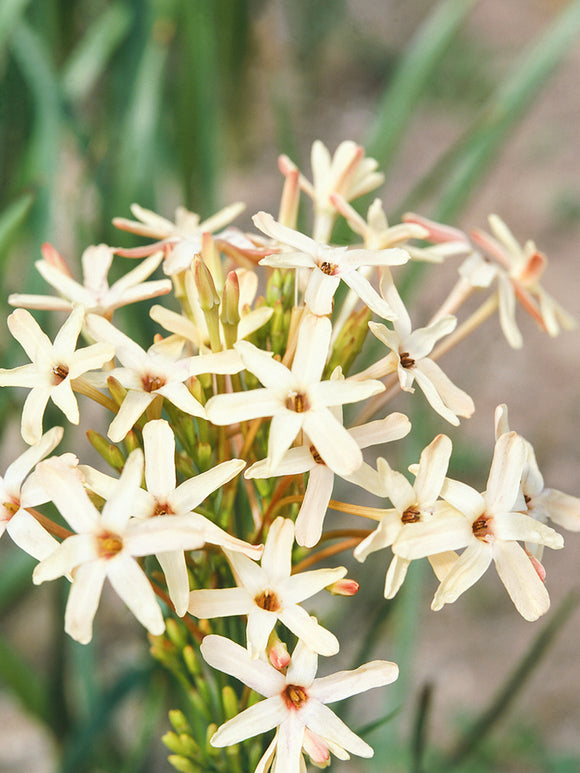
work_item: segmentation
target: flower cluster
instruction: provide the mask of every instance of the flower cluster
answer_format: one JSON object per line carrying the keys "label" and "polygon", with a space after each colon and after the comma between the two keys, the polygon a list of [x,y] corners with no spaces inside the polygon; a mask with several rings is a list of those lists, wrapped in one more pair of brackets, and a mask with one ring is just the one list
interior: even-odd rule
{"label": "flower cluster", "polygon": [[[385,547],[392,550],[383,595],[391,600],[403,584],[410,562],[427,556],[439,583],[431,609],[451,603],[478,581],[492,561],[519,614],[533,621],[549,609],[542,550],[563,548],[563,537],[550,525],[580,531],[580,499],[546,488],[531,444],[509,428],[505,405],[497,408],[495,449],[484,492],[448,476],[453,444],[445,434],[437,434],[409,469],[413,479],[397,470],[390,448],[412,430],[408,416],[383,409],[397,392],[413,393],[415,383],[440,419],[456,426],[475,411],[473,399],[444,372],[437,360],[496,310],[509,345],[523,345],[514,314],[518,301],[551,336],[574,322],[538,282],[547,262],[531,241],[521,247],[498,216],[490,216],[491,236],[476,229],[471,235],[412,214],[390,226],[377,198],[363,218],[349,202],[383,181],[374,163],[355,142],[343,142],[333,155],[318,141],[312,151],[312,183],[284,156],[279,161],[285,184],[278,216],[259,211],[252,219],[256,230],[246,233],[230,225],[244,207],[234,203],[206,221],[180,207],[174,223],[134,204],[135,220],[115,219],[116,226],[155,241],[140,247],[92,246],[82,254],[83,284],[77,282],[56,248],[45,244],[37,269],[60,297],[13,294],[8,326],[31,362],[0,372],[0,385],[28,388],[21,421],[21,437],[29,446],[0,477],[0,525],[19,547],[35,557],[34,584],[65,576],[70,583],[64,629],[79,642],[89,642],[105,578],[153,638],[163,636],[168,618],[180,619],[205,662],[264,697],[264,701],[242,702],[211,737],[213,747],[229,746],[275,729],[274,738],[260,746],[256,772],[299,773],[309,761],[324,768],[334,756],[372,756],[372,748],[341,721],[326,705],[397,679],[397,665],[383,659],[317,679],[318,658],[337,654],[340,640],[309,611],[310,599],[322,591],[352,597],[359,587],[342,566],[316,565],[350,549],[359,562]],[[458,280],[429,320],[416,327],[397,287],[397,276],[411,260],[438,262],[459,258]],[[81,422],[76,393],[107,410],[106,437],[91,429],[87,435],[115,475],[82,464],[73,452],[51,457],[64,433],[59,426],[42,433],[45,409],[51,399],[72,425]],[[163,329],[145,350],[113,322],[118,307],[172,292],[181,311],[155,304],[150,315]],[[331,499],[336,476],[381,501],[382,508]],[[328,529],[331,508],[378,522],[374,530]],[[52,342],[26,308],[69,313]],[[115,256],[144,260],[110,287],[106,276]],[[301,192],[313,201],[311,236],[296,229]],[[339,217],[351,227],[355,244],[335,247],[330,238]],[[476,291],[486,294],[480,311],[460,320],[462,303]],[[382,345],[374,363],[364,346],[366,338]],[[48,503],[54,505],[70,529],[51,519]],[[372,446],[379,452],[374,465],[364,452]],[[148,279],[161,266],[167,278]]]}

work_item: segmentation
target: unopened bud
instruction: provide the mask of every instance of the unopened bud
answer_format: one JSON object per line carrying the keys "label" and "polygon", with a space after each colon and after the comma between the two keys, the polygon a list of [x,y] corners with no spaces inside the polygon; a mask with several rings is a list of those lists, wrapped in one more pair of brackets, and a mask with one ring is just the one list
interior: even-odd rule
{"label": "unopened bud", "polygon": [[87,438],[93,447],[109,465],[118,472],[121,472],[125,463],[125,458],[122,452],[116,445],[112,444],[103,436],[93,430],[87,430],[86,434]]}
{"label": "unopened bud", "polygon": [[237,326],[240,320],[239,307],[240,289],[238,276],[235,271],[230,271],[227,276],[225,281],[222,299],[221,312],[221,320],[223,325]]}
{"label": "unopened bud", "polygon": [[367,307],[357,312],[352,312],[344,325],[337,338],[333,347],[327,367],[327,372],[331,373],[337,365],[341,365],[344,374],[346,377],[357,355],[361,350],[366,337],[368,333],[368,323],[372,317],[372,313]]}
{"label": "unopened bud", "polygon": [[211,273],[205,264],[199,257],[195,257],[193,263],[193,274],[195,283],[199,298],[200,307],[205,312],[209,312],[219,305],[220,301]]}
{"label": "unopened bud", "polygon": [[128,455],[134,450],[141,447],[138,436],[134,430],[130,430],[125,437],[124,440],[125,447]]}
{"label": "unopened bud", "polygon": [[190,725],[182,711],[176,709],[169,711],[169,719],[173,727],[178,734],[186,733],[190,733]]}
{"label": "unopened bud", "polygon": [[339,579],[325,588],[333,595],[350,596],[355,595],[359,589],[359,584],[354,580],[347,578]]}
{"label": "unopened bud", "polygon": [[110,394],[115,403],[120,406],[124,400],[127,393],[127,391],[117,379],[113,376],[109,376],[107,379],[107,386]]}
{"label": "unopened bud", "polygon": [[231,719],[239,713],[239,703],[235,691],[231,685],[225,685],[222,690],[222,701],[226,720]]}
{"label": "unopened bud", "polygon": [[268,644],[268,657],[271,664],[278,670],[284,670],[289,664],[291,659],[287,649],[287,645],[279,639],[276,634],[272,634]]}
{"label": "unopened bud", "polygon": [[195,677],[201,675],[201,669],[195,649],[190,645],[186,645],[183,649],[182,653],[185,664],[190,674]]}

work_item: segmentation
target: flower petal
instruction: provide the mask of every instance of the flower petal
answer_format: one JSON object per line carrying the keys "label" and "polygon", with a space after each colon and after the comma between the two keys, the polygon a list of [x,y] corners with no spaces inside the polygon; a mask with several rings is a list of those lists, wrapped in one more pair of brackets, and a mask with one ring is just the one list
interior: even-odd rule
{"label": "flower petal", "polygon": [[[216,635],[207,635],[203,640],[200,649],[203,657],[209,665],[239,680],[257,692],[267,697],[279,696],[286,684],[284,676],[265,661],[251,659],[246,649],[234,642],[224,637]],[[229,745],[229,740],[223,745]]]}

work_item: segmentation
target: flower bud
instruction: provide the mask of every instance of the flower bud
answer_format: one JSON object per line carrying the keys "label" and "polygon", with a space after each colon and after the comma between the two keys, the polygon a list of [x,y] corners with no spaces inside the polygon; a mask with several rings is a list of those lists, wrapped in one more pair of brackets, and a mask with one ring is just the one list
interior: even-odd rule
{"label": "flower bud", "polygon": [[196,256],[193,262],[193,274],[196,288],[198,292],[200,307],[205,312],[211,312],[215,307],[219,306],[220,300],[211,273],[205,264],[200,258]]}
{"label": "flower bud", "polygon": [[289,664],[291,659],[287,649],[286,644],[281,641],[274,631],[269,637],[268,646],[268,658],[271,664],[278,670],[284,670]]}
{"label": "flower bud", "polygon": [[345,578],[338,580],[326,587],[326,590],[330,592],[332,595],[351,596],[355,595],[359,589],[359,583],[352,579]]}
{"label": "flower bud", "polygon": [[87,430],[86,435],[88,440],[95,449],[108,464],[120,474],[125,464],[125,458],[121,450],[115,445],[111,443],[103,436],[93,430]]}

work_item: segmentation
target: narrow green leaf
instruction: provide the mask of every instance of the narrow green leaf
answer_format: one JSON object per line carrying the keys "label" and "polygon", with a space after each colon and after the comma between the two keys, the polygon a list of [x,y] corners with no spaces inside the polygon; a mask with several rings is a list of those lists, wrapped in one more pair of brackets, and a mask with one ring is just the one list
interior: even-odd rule
{"label": "narrow green leaf", "polygon": [[13,25],[17,22],[20,16],[31,0],[4,0],[0,5],[0,51],[11,34]]}
{"label": "narrow green leaf", "polygon": [[48,712],[48,702],[46,686],[40,676],[5,639],[0,638],[0,679],[18,697],[25,709],[43,721],[47,722]]}
{"label": "narrow green leaf", "polygon": [[411,747],[412,762],[411,769],[411,773],[421,773],[424,769],[423,764],[423,760],[426,744],[426,733],[427,721],[432,705],[433,687],[433,683],[425,683],[421,690],[413,725],[413,731]]}
{"label": "narrow green leaf", "polygon": [[72,53],[64,66],[61,81],[64,94],[73,101],[86,97],[104,70],[111,56],[125,37],[131,23],[131,12],[126,4],[118,2],[109,6],[93,23]]}
{"label": "narrow green leaf", "polygon": [[455,768],[473,753],[500,721],[522,689],[526,681],[535,670],[540,660],[580,602],[578,593],[571,592],[564,599],[551,617],[540,631],[527,651],[488,706],[465,733],[443,765],[443,769]]}
{"label": "narrow green leaf", "polygon": [[474,0],[445,0],[435,6],[412,40],[405,52],[381,100],[377,114],[371,127],[365,145],[368,155],[377,159],[383,172],[390,165],[403,137],[411,116],[429,81],[435,68],[443,56],[461,24],[474,4]]}
{"label": "narrow green leaf", "polygon": [[0,252],[4,249],[6,244],[24,221],[30,210],[34,197],[32,193],[25,193],[9,205],[0,215]]}

